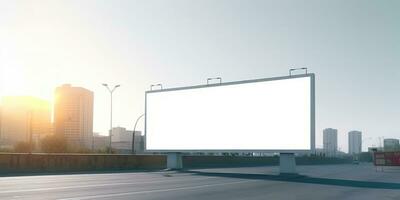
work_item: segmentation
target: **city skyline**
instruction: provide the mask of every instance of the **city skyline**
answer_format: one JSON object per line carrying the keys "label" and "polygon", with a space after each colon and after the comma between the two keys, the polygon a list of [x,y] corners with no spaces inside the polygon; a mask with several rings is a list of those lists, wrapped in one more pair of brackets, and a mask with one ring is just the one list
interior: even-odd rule
{"label": "city skyline", "polygon": [[[37,97],[27,96],[4,96],[0,99],[0,120],[10,120],[8,118],[3,116],[3,119],[1,119],[1,114],[10,109],[7,103],[13,101],[14,109],[28,109],[25,107],[30,107],[34,108],[39,106],[43,108],[47,107],[49,118],[49,125],[48,129],[52,129],[46,134],[51,134],[50,132],[54,132],[52,134],[57,134],[56,127],[54,119],[55,117],[55,105],[50,105],[48,101],[42,99]],[[361,131],[353,130],[347,132],[348,136],[348,152],[346,152],[339,146],[337,142],[339,137],[338,130],[333,128],[324,128],[322,131],[323,137],[321,141],[315,141],[317,144],[316,149],[322,149],[317,145],[320,142],[325,153],[332,154],[332,153],[337,156],[335,152],[340,153],[346,153],[351,154],[352,149],[350,149],[350,143],[354,143],[354,139],[349,136],[354,133],[361,135]],[[355,144],[361,146],[362,151],[368,150],[368,148],[375,147],[379,147],[383,148],[385,146],[382,142],[383,139],[387,140],[391,140],[391,138],[386,138],[382,137],[374,138],[369,137],[362,140],[360,138],[359,144]],[[73,87],[69,84],[63,84],[55,89],[54,96],[58,96],[58,90],[62,89],[66,89],[73,88],[78,91],[71,91],[72,93],[81,92],[87,92],[92,93],[92,91],[86,89],[78,86]],[[372,146],[368,146],[364,145],[365,141],[369,140],[371,139],[377,139],[379,140],[378,144],[373,144]],[[325,138],[324,134],[326,132],[330,134],[333,131],[335,134],[333,140],[335,143],[333,147],[331,147],[332,137],[330,136]],[[91,137],[103,136],[107,137],[110,135],[104,134],[100,134],[97,132],[92,131]],[[117,126],[113,126],[113,130],[116,129],[122,129],[126,130],[126,127]],[[4,99],[6,103],[6,107],[1,104]],[[92,146],[91,141],[85,146]],[[10,134],[5,131],[3,129],[3,133]],[[34,138],[34,140],[38,140],[38,138]],[[58,134],[63,134],[62,131]],[[138,132],[141,133],[140,129]],[[25,141],[23,140],[17,140],[20,141]],[[113,140],[117,138],[113,138]]]}
{"label": "city skyline", "polygon": [[0,147],[11,147],[21,142],[27,142],[31,141],[34,143],[38,143],[43,138],[52,134],[51,115],[51,111],[50,104],[42,99],[26,96],[18,96],[16,97],[3,97],[2,100],[3,104],[0,108]]}
{"label": "city skyline", "polygon": [[[400,59],[398,55],[400,51],[398,12],[399,2],[389,1],[385,4],[367,0],[362,4],[351,1],[326,2],[312,1],[297,3],[258,1],[251,3],[238,1],[219,3],[211,1],[193,2],[170,1],[165,2],[119,1],[118,5],[110,2],[94,2],[62,1],[42,1],[40,5],[26,1],[14,2],[0,2],[0,96],[24,95],[35,96],[51,101],[54,87],[67,83],[90,89],[95,93],[94,131],[106,134],[109,127],[109,97],[101,83],[106,82],[123,85],[115,94],[114,125],[132,128],[137,117],[144,113],[144,91],[149,89],[150,84],[162,83],[165,88],[171,87],[204,84],[208,77],[220,76],[225,81],[233,81],[286,75],[291,67],[306,67],[316,75],[317,147],[322,145],[322,128],[333,127],[338,129],[338,146],[347,153],[347,132],[354,129],[362,131],[365,138],[372,137],[376,139],[367,141],[363,147],[379,144],[378,137],[397,137],[398,133],[396,125],[400,115],[400,110],[396,103],[400,101],[400,96],[397,92],[400,88]],[[143,125],[139,124],[139,129],[143,131]],[[207,15],[201,9],[208,9]]]}

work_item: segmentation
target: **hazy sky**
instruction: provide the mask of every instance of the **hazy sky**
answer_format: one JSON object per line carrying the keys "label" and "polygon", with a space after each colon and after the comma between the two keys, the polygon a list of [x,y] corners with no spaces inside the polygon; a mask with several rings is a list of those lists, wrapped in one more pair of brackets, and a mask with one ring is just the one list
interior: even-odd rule
{"label": "hazy sky", "polygon": [[132,129],[136,118],[144,112],[144,92],[152,83],[163,83],[164,87],[184,86],[205,83],[207,77],[221,76],[224,81],[231,81],[287,75],[290,67],[308,67],[310,71],[316,74],[317,102],[317,147],[321,146],[323,127],[339,128],[339,147],[347,152],[347,132],[354,129],[363,131],[363,138],[373,137],[363,143],[367,145],[378,144],[378,136],[400,138],[400,1],[352,0],[329,1],[311,0],[250,1],[246,0],[191,0],[95,1],[16,1],[0,0],[0,96],[11,95],[32,95],[51,100],[55,87],[66,82],[89,89],[95,92],[94,131],[106,134],[109,127],[109,93],[101,86],[102,82],[123,85],[115,91],[114,124]]}

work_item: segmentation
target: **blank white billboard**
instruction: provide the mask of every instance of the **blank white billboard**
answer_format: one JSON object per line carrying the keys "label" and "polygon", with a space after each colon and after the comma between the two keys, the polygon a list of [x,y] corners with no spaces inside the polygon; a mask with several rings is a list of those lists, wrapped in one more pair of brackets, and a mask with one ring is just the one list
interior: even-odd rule
{"label": "blank white billboard", "polygon": [[145,150],[154,151],[181,152],[188,151],[295,151],[305,151],[314,149],[314,74],[283,77],[200,86],[153,91],[146,91]]}

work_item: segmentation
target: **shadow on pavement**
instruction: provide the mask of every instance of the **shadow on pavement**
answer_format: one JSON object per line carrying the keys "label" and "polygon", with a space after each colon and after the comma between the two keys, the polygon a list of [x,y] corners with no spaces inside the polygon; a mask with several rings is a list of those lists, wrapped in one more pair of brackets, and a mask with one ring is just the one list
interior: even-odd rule
{"label": "shadow on pavement", "polygon": [[246,179],[261,180],[282,181],[298,183],[307,183],[312,184],[331,185],[335,186],[356,187],[361,188],[382,189],[400,189],[400,183],[377,182],[367,181],[348,180],[342,179],[320,178],[316,178],[312,177],[299,175],[293,176],[278,175],[258,174],[229,173],[208,172],[204,172],[191,170],[183,171],[184,172],[195,173],[193,174],[204,176],[222,177],[231,178],[237,178]]}

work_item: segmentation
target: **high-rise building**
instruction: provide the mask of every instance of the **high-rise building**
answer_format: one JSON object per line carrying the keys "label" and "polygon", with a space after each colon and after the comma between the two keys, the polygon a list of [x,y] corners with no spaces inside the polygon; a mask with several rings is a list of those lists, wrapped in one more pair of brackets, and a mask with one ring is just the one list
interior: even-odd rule
{"label": "high-rise building", "polygon": [[348,134],[348,146],[349,148],[348,153],[351,154],[358,154],[362,152],[362,132],[360,131],[350,131]]}
{"label": "high-rise building", "polygon": [[92,148],[93,126],[93,107],[94,97],[93,92],[81,87],[73,87],[68,84],[66,84],[56,88],[55,92],[54,113],[55,134],[61,135],[65,137],[69,146],[73,148]]}
{"label": "high-rise building", "polygon": [[398,151],[400,150],[400,146],[399,141],[398,139],[388,138],[386,139],[384,139],[384,150],[387,151]]}
{"label": "high-rise building", "polygon": [[127,142],[132,141],[132,132],[129,131],[122,127],[113,127],[112,132],[112,142]]}
{"label": "high-rise building", "polygon": [[27,96],[9,96],[2,98],[2,109],[0,117],[1,122],[0,131],[0,144],[4,147],[11,147],[20,142],[29,142],[32,138],[32,142],[38,144],[42,138],[51,133],[51,114],[49,102],[38,98]]}
{"label": "high-rise building", "polygon": [[338,133],[337,129],[329,128],[327,128],[323,130],[323,146],[324,152],[326,156],[333,157],[337,155],[337,133]]}
{"label": "high-rise building", "polygon": [[[132,149],[132,141],[133,131],[127,130],[125,129],[127,128],[119,127],[114,127],[112,131],[113,135],[112,136],[112,147],[121,153],[130,153]],[[135,131],[135,134],[134,149],[136,153],[139,153],[143,152],[144,143],[143,138],[140,131]]]}

